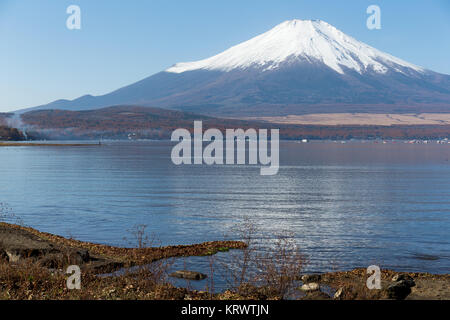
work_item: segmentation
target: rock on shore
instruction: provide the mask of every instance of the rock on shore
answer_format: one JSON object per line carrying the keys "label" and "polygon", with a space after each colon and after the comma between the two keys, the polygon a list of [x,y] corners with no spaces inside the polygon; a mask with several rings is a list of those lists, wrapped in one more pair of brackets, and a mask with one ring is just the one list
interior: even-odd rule
{"label": "rock on shore", "polygon": [[186,279],[191,280],[202,280],[208,277],[206,275],[199,272],[190,271],[186,270],[180,270],[174,272],[169,275],[170,277]]}
{"label": "rock on shore", "polygon": [[334,272],[323,274],[320,282],[329,286],[336,290],[335,299],[343,300],[364,299],[395,299],[418,300],[450,300],[450,274],[444,274],[440,275],[425,273],[418,273],[397,272],[390,270],[381,270],[381,278],[382,290],[369,290],[366,285],[367,276],[367,270],[362,268],[349,271]]}

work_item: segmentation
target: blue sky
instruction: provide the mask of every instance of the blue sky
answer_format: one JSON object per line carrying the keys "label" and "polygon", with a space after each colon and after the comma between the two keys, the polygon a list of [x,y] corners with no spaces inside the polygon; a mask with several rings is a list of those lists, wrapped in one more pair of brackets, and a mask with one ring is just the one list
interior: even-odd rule
{"label": "blue sky", "polygon": [[[85,94],[103,94],[163,70],[177,62],[197,60],[211,56],[266,31],[285,20],[294,19],[322,19],[359,40],[405,60],[438,72],[450,74],[450,1],[356,0],[337,1],[285,0],[270,1],[262,0],[177,0],[145,0],[126,1],[104,0],[0,0],[0,111],[9,111],[42,104],[61,98],[72,99]],[[382,30],[368,30],[366,26],[366,9],[371,3],[381,7]],[[70,30],[66,28],[66,9],[71,3],[81,7],[81,30]]]}

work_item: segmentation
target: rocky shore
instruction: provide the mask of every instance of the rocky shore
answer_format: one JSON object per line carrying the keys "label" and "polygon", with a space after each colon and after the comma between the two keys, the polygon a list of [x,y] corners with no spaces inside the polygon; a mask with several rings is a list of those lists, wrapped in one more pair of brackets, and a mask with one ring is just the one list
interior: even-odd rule
{"label": "rocky shore", "polygon": [[[173,257],[213,255],[218,252],[246,248],[245,243],[238,241],[218,241],[189,245],[143,248],[122,248],[80,241],[42,232],[26,227],[4,223],[0,223],[0,299],[279,299],[266,288],[249,287],[238,294],[230,290],[217,294],[178,288],[164,281],[162,275],[167,270],[162,262],[156,269],[150,270],[143,268],[133,273],[125,273],[116,276],[100,277],[98,275],[136,266],[147,265]],[[450,300],[450,275],[436,275],[425,273],[407,273],[382,270],[381,275],[382,290],[368,290],[366,284],[367,274],[365,269],[356,269],[351,271],[329,273],[318,275],[299,275],[300,286],[297,292],[304,292],[300,299],[333,299],[340,300],[375,299],[421,299]],[[64,270],[70,265],[78,265],[82,272],[82,290],[69,290],[66,285],[67,277]],[[202,279],[207,276],[192,271],[180,270],[171,276],[195,280]],[[325,286],[329,290],[322,290]]]}
{"label": "rocky shore", "polygon": [[175,257],[212,255],[220,251],[244,248],[245,244],[239,241],[221,241],[205,242],[200,244],[145,248],[123,248],[80,241],[38,231],[32,228],[0,222],[0,258],[9,262],[32,262],[38,265],[52,269],[59,268],[73,264],[79,265],[84,272],[99,273],[113,272],[121,268],[147,264],[161,259]]}
{"label": "rocky shore", "polygon": [[314,276],[313,283],[310,279],[305,281],[310,284],[314,283],[318,285],[323,285],[333,288],[335,293],[331,298],[338,300],[377,300],[381,299],[408,300],[450,300],[450,274],[436,275],[436,274],[413,272],[399,272],[391,270],[381,270],[381,289],[368,289],[366,283],[368,277],[366,269],[361,268],[348,271],[332,272]]}

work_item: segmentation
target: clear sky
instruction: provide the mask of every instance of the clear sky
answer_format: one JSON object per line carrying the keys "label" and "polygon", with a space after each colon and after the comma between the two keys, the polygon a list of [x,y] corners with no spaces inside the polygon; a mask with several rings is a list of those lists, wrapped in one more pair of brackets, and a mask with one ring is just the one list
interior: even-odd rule
{"label": "clear sky", "polygon": [[[301,0],[147,0],[123,1],[111,0],[0,0],[0,111],[9,111],[43,104],[58,99],[72,99],[85,94],[100,95],[132,83],[165,69],[177,62],[191,61],[206,58],[266,31],[285,20],[296,19],[321,19],[359,40],[407,61],[438,72],[450,74],[450,0],[411,1],[407,0],[347,0],[343,1]],[[366,26],[367,15],[366,10],[371,3],[381,7],[381,30],[368,30]],[[81,30],[70,30],[66,28],[67,7],[73,4],[81,7]]]}

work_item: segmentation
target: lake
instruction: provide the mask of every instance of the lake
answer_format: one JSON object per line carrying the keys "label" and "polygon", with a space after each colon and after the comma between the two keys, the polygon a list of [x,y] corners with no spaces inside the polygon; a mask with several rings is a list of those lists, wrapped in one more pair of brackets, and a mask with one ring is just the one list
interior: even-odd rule
{"label": "lake", "polygon": [[147,224],[147,232],[154,235],[162,245],[186,244],[237,237],[236,225],[250,218],[257,227],[257,238],[263,245],[270,242],[277,233],[293,234],[298,245],[308,258],[307,270],[320,272],[365,267],[373,264],[392,269],[438,273],[449,273],[450,267],[450,144],[442,145],[434,143],[422,144],[359,142],[323,142],[301,143],[285,141],[280,142],[280,170],[276,176],[260,176],[259,166],[225,165],[221,166],[193,165],[174,166],[170,158],[172,143],[168,141],[111,141],[99,146],[75,147],[0,147],[0,202],[4,203],[27,225],[43,231],[83,240],[127,247],[133,239],[130,230],[137,224]]}

